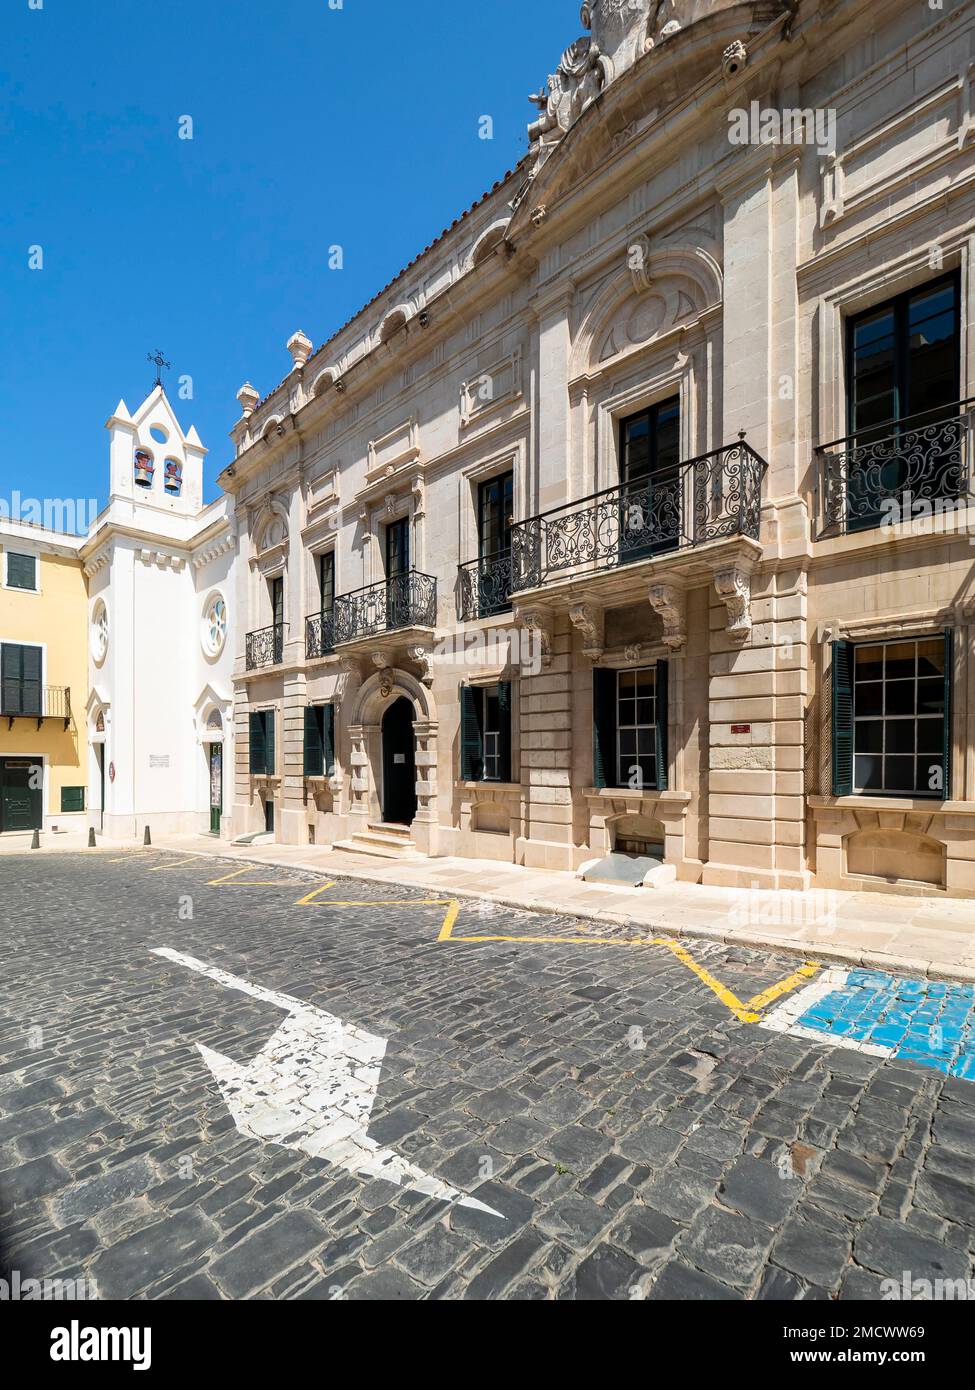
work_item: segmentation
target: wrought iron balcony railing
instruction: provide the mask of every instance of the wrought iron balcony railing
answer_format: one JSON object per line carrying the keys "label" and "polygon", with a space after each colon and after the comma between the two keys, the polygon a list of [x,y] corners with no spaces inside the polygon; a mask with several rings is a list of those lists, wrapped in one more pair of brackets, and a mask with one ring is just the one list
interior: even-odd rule
{"label": "wrought iron balcony railing", "polygon": [[405,573],[338,597],[334,609],[334,645],[395,630],[416,626],[435,627],[437,614],[437,582],[433,577],[412,570]]}
{"label": "wrought iron balcony railing", "polygon": [[333,610],[310,616],[306,619],[306,659],[315,659],[328,655],[334,651],[335,633],[335,620]]}
{"label": "wrought iron balcony railing", "polygon": [[469,562],[459,567],[460,592],[459,597],[459,611],[461,621],[470,621],[491,616],[511,609],[510,595],[512,590],[512,553],[508,550]]}
{"label": "wrought iron balcony railing", "polygon": [[974,398],[873,427],[817,448],[818,466],[816,484],[817,537],[821,539],[915,519],[935,513],[938,504],[958,504],[971,495],[972,485]]}
{"label": "wrought iron balcony railing", "polygon": [[554,576],[610,570],[626,564],[736,536],[759,537],[761,490],[767,464],[741,437],[736,443],[654,474],[651,478],[605,490],[514,525],[512,529],[512,591],[535,588]]}
{"label": "wrought iron balcony railing", "polygon": [[65,729],[69,728],[72,716],[70,687],[44,686],[32,681],[5,680],[0,688],[0,715],[8,718],[8,729],[18,717],[35,719],[39,726],[46,719],[63,720]]}
{"label": "wrought iron balcony railing", "polygon": [[248,634],[245,640],[245,649],[246,667],[248,671],[281,664],[284,658],[285,633],[288,625],[283,622]]}

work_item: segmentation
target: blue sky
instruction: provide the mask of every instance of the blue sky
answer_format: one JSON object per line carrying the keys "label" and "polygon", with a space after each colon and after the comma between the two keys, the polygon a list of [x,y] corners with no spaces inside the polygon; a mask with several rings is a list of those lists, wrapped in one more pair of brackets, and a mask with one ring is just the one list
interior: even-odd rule
{"label": "blue sky", "polygon": [[[154,382],[146,354],[160,346],[173,364],[171,395],[182,372],[193,377],[194,400],[177,404],[184,428],[195,423],[208,449],[208,498],[218,471],[231,457],[227,432],[239,415],[235,394],[246,378],[264,394],[288,372],[287,337],[301,327],[318,346],[526,151],[526,125],[536,114],[527,101],[580,30],[576,0],[344,0],[337,11],[325,0],[46,0],[35,10],[29,0],[5,0],[0,27],[0,495],[105,499],[108,418],[121,396],[133,410]],[[328,247],[337,242],[345,250],[345,270],[328,270]],[[494,141],[478,138],[480,116],[494,118]],[[31,246],[43,247],[43,270],[27,268]],[[179,120],[192,116],[193,141],[178,139]]]}

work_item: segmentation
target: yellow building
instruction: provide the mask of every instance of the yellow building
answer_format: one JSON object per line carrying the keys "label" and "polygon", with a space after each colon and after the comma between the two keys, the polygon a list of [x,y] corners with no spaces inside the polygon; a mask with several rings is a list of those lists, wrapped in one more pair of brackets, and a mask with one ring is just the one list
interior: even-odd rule
{"label": "yellow building", "polygon": [[0,519],[0,836],[40,829],[51,832],[82,834],[88,826],[87,761],[85,713],[88,694],[86,581],[80,557],[81,539],[22,522]]}

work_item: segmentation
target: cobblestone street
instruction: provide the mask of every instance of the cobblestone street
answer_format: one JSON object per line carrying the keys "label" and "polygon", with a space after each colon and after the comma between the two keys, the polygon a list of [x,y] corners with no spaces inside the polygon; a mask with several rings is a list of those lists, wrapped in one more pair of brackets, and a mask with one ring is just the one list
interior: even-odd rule
{"label": "cobblestone street", "polygon": [[[0,993],[0,1214],[4,1268],[26,1278],[91,1279],[99,1298],[522,1299],[880,1299],[884,1280],[972,1279],[975,1248],[975,1086],[963,1073],[758,1026],[818,975],[795,957],[717,945],[632,941],[625,930],[471,903],[457,905],[382,885],[231,866],[220,860],[140,851],[0,860],[4,912]],[[329,1129],[327,1158],[270,1127],[271,1101],[329,1112],[338,1092],[315,1096],[302,1082],[275,1098],[259,1065],[291,999],[294,1027],[320,1019],[323,1066],[341,1033],[346,1054],[386,1039],[367,1135],[373,1146],[456,1193],[454,1199],[352,1171],[336,1159],[349,1126]],[[257,1079],[250,1134],[240,1129],[226,1095],[242,1096],[249,1067]],[[358,1061],[338,1088],[367,1095],[366,1065]],[[311,1065],[299,1042],[290,1055],[299,1075]]]}

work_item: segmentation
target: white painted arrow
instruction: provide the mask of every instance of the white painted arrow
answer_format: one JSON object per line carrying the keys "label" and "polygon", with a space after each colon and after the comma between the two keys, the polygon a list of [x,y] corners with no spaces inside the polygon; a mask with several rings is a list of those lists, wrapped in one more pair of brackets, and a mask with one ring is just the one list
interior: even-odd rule
{"label": "white painted arrow", "polygon": [[342,1167],[351,1172],[395,1183],[438,1199],[483,1211],[504,1220],[502,1214],[442,1181],[432,1178],[390,1149],[381,1147],[367,1135],[369,1118],[376,1099],[387,1041],[291,996],[262,988],[174,949],[160,948],[152,953],[287,1012],[287,1018],[256,1057],[244,1066],[197,1043],[241,1132],[259,1140],[271,1140]]}

